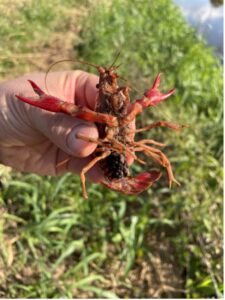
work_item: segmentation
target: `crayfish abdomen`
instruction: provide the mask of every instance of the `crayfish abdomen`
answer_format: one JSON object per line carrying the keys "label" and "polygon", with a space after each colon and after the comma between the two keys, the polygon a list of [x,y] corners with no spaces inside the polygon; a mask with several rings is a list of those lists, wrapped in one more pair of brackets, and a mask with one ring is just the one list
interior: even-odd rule
{"label": "crayfish abdomen", "polygon": [[124,155],[122,154],[116,153],[118,152],[113,151],[110,155],[101,162],[100,163],[101,166],[104,171],[104,175],[110,180],[117,179],[121,179],[125,177],[129,176],[129,168],[126,160]]}

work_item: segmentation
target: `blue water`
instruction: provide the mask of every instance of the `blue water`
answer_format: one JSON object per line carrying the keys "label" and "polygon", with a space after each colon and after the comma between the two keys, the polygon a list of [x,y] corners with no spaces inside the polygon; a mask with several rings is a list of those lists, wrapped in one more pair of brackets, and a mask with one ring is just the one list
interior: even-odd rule
{"label": "blue water", "polygon": [[191,25],[197,29],[198,33],[202,36],[207,40],[208,44],[214,47],[217,54],[222,57],[223,53],[223,5],[216,7],[213,6],[209,0],[174,0],[175,3],[180,7],[182,12],[187,20]]}

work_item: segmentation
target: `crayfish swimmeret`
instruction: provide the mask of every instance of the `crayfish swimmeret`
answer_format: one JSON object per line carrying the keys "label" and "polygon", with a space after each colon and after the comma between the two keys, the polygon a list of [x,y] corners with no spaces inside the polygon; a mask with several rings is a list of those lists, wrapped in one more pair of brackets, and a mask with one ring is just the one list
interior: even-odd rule
{"label": "crayfish swimmeret", "polygon": [[140,163],[145,164],[145,162],[136,156],[136,152],[142,152],[160,165],[166,168],[169,183],[169,187],[174,182],[178,183],[173,174],[170,162],[163,152],[153,146],[163,147],[164,144],[148,139],[143,139],[139,141],[134,141],[134,133],[161,126],[170,128],[175,130],[179,130],[184,127],[170,122],[162,121],[155,122],[143,128],[137,129],[132,132],[130,124],[144,109],[150,106],[154,106],[166,99],[174,93],[175,89],[170,90],[164,94],[160,92],[158,88],[160,83],[160,73],[156,78],[151,88],[145,92],[143,96],[132,103],[130,102],[129,91],[129,87],[119,87],[117,80],[120,76],[115,72],[118,67],[114,66],[107,68],[93,65],[97,68],[99,75],[99,82],[96,87],[99,91],[97,100],[95,110],[93,111],[85,107],[80,107],[76,105],[46,94],[33,82],[29,81],[34,91],[40,98],[37,100],[20,96],[15,96],[20,100],[29,104],[51,112],[68,114],[72,117],[81,119],[92,122],[96,122],[99,130],[99,139],[91,138],[78,134],[76,138],[95,143],[98,145],[93,155],[93,159],[83,168],[80,174],[84,199],[87,195],[85,184],[85,174],[96,164],[98,163],[104,174],[104,178],[101,183],[111,189],[127,194],[137,194],[142,192],[148,188],[154,182],[160,178],[161,173],[155,170],[141,173],[135,177],[131,177],[127,161],[127,155],[131,156]]}

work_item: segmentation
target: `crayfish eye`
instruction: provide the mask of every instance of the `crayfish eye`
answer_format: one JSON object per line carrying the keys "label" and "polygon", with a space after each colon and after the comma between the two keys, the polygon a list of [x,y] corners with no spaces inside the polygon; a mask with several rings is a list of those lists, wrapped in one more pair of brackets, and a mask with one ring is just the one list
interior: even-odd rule
{"label": "crayfish eye", "polygon": [[96,88],[99,89],[99,84],[96,84]]}

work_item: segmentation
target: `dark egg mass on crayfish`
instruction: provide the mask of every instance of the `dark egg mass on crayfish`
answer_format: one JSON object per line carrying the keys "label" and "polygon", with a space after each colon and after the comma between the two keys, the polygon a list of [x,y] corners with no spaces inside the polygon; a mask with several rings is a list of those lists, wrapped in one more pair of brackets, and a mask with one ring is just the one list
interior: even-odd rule
{"label": "dark egg mass on crayfish", "polygon": [[[137,141],[134,138],[136,133],[162,126],[170,128],[174,130],[179,130],[184,126],[164,121],[158,121],[136,130],[132,126],[137,115],[141,113],[145,108],[156,105],[170,96],[175,92],[175,88],[170,90],[164,94],[159,91],[160,77],[160,73],[156,78],[151,88],[145,92],[141,98],[133,102],[130,101],[128,86],[119,87],[118,82],[119,75],[115,71],[119,68],[114,66],[107,68],[90,64],[98,69],[99,75],[99,81],[96,87],[99,91],[95,109],[91,110],[86,107],[82,107],[67,102],[47,94],[43,91],[33,82],[29,81],[34,91],[40,97],[36,100],[28,97],[15,96],[20,100],[34,106],[56,113],[64,113],[73,117],[96,123],[99,131],[99,138],[97,139],[88,137],[81,134],[77,134],[77,138],[98,144],[91,161],[83,168],[80,175],[84,199],[88,197],[85,184],[85,175],[95,164],[99,164],[104,174],[104,179],[100,182],[111,189],[127,194],[137,194],[144,191],[160,178],[161,174],[158,170],[153,170],[141,173],[134,177],[130,175],[129,167],[127,161],[130,156],[136,161],[144,165],[145,161],[141,160],[136,154],[141,151],[148,157],[166,169],[169,186],[174,182],[178,183],[173,174],[170,162],[164,153],[156,147],[163,147],[165,145],[154,140],[144,139]],[[87,62],[77,61],[83,63]]]}

